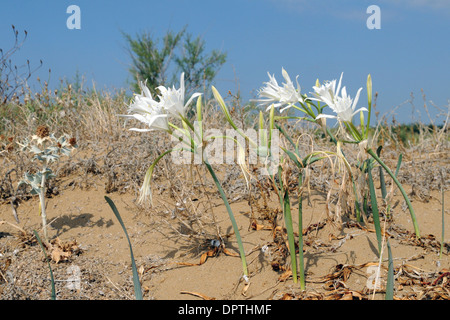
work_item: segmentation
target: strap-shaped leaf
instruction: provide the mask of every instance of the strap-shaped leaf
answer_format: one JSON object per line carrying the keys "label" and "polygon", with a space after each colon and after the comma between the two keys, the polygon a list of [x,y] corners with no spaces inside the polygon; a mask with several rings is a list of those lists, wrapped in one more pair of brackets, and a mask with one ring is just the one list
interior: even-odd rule
{"label": "strap-shaped leaf", "polygon": [[377,203],[376,194],[371,171],[373,166],[369,166],[368,173],[368,179],[370,194],[371,205],[374,224],[375,227],[378,244],[379,253],[381,253],[382,238],[379,214]]}
{"label": "strap-shaped leaf", "polygon": [[132,248],[131,242],[130,240],[124,224],[120,215],[114,203],[109,197],[105,196],[104,197],[105,199],[111,208],[114,214],[122,227],[128,241],[130,252],[131,262],[132,266],[133,280],[135,294],[136,300],[141,300],[143,299],[141,287],[139,278],[136,266]]}
{"label": "strap-shaped leaf", "polygon": [[394,271],[393,260],[390,243],[387,240],[388,256],[388,274],[386,288],[386,293],[385,300],[393,300],[394,290]]}

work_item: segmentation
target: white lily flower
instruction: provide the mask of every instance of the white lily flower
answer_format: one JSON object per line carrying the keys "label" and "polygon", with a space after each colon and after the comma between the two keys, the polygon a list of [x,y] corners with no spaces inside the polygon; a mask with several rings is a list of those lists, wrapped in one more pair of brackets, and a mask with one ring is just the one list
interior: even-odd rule
{"label": "white lily flower", "polygon": [[328,105],[337,115],[331,115],[321,114],[316,117],[316,119],[325,118],[336,118],[338,121],[351,122],[354,115],[361,111],[368,111],[365,107],[355,110],[362,88],[359,89],[354,99],[353,99],[347,94],[345,86],[343,87],[340,96],[339,94],[341,83],[343,73],[342,73],[336,90],[336,80],[328,82],[321,86],[314,86],[315,94],[316,98],[311,98],[311,100],[321,101]]}
{"label": "white lily flower", "polygon": [[339,93],[340,90],[343,73],[341,73],[341,76],[336,90],[336,79],[329,81],[326,82],[322,85],[317,86],[313,86],[315,93],[313,93],[316,98],[311,98],[311,100],[322,101],[326,103],[328,105],[333,104],[335,100],[335,98]]}
{"label": "white lily flower", "polygon": [[185,98],[184,73],[183,71],[180,78],[180,87],[178,90],[174,87],[170,88],[167,88],[163,86],[159,86],[158,88],[161,94],[159,97],[160,102],[164,109],[173,116],[180,119],[185,116],[185,111],[193,99],[201,95],[201,93],[194,93],[186,103],[184,102]]}
{"label": "white lily flower", "polygon": [[130,128],[131,131],[145,132],[155,130],[169,131],[168,119],[168,115],[164,111],[161,103],[154,100],[151,95],[150,91],[143,82],[139,83],[142,93],[140,94],[136,94],[133,103],[129,106],[128,113],[135,113],[130,115],[122,115],[123,117],[132,118],[144,123],[148,126],[148,129]]}
{"label": "white lily flower", "polygon": [[282,67],[282,74],[286,82],[281,86],[279,86],[274,76],[272,76],[268,73],[270,81],[265,83],[265,87],[259,91],[259,96],[268,99],[259,99],[253,101],[261,102],[260,105],[268,105],[267,112],[272,104],[276,107],[280,107],[286,105],[286,107],[280,110],[281,112],[289,108],[294,104],[298,102],[304,103],[304,99],[301,95],[301,88],[298,82],[298,76],[296,77],[297,87],[295,89],[294,85],[285,69]]}

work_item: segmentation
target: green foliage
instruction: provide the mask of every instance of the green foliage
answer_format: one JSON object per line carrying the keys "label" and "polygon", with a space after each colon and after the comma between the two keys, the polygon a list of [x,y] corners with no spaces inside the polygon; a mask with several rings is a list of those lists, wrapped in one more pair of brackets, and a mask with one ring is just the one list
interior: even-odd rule
{"label": "green foliage", "polygon": [[388,277],[386,287],[386,293],[385,300],[393,300],[394,294],[394,270],[393,259],[392,255],[391,248],[389,241],[387,239],[388,257]]}
{"label": "green foliage", "polygon": [[133,253],[131,242],[122,219],[114,203],[109,197],[105,196],[104,197],[105,199],[111,208],[113,212],[120,224],[124,232],[127,239],[129,245],[131,262],[132,266],[133,280],[135,295],[136,300],[141,300],[143,299],[141,286],[140,283],[139,277]]}
{"label": "green foliage", "polygon": [[186,86],[188,95],[201,87],[208,88],[222,65],[226,62],[226,54],[213,49],[209,55],[205,54],[205,41],[198,37],[194,39],[191,34],[187,34],[183,46],[182,55],[175,58],[175,61],[181,72],[185,72],[186,82]]}
{"label": "green foliage", "polygon": [[185,32],[185,28],[180,31],[181,32],[175,33],[169,30],[164,37],[162,46],[158,45],[159,39],[155,39],[150,33],[144,32],[137,34],[135,38],[130,35],[124,33],[124,36],[128,44],[130,53],[132,60],[132,65],[129,70],[133,77],[133,81],[132,86],[134,91],[140,91],[139,82],[142,81],[147,81],[147,85],[152,92],[151,93],[155,95],[154,88],[160,85],[165,85],[167,82],[167,70],[171,61],[174,51]]}
{"label": "green foliage", "polygon": [[380,254],[381,254],[382,242],[382,235],[378,208],[375,190],[373,179],[371,171],[372,171],[372,165],[369,161],[368,174],[368,180],[370,192],[370,198],[373,218],[378,244],[378,249]]}
{"label": "green foliage", "polygon": [[139,84],[140,81],[147,81],[147,86],[150,88],[152,95],[157,95],[156,88],[159,86],[170,86],[178,80],[178,76],[181,72],[185,72],[186,82],[186,94],[189,94],[201,87],[209,87],[220,68],[226,61],[226,54],[213,49],[210,53],[206,53],[206,42],[199,37],[194,38],[192,34],[186,32],[186,26],[179,32],[168,31],[162,39],[155,38],[152,34],[145,32],[140,33],[133,37],[128,34],[124,34],[132,61],[131,66],[129,70],[133,78],[132,87],[134,91],[140,91]]}

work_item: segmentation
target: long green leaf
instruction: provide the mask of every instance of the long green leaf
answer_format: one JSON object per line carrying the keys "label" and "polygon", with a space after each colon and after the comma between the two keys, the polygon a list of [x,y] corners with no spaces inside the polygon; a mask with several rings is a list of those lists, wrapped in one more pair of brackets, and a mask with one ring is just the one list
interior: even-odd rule
{"label": "long green leaf", "polygon": [[[382,197],[383,200],[386,200],[387,193],[385,181],[383,170],[383,169],[380,165],[379,169],[379,173],[380,185]],[[377,150],[377,155],[380,157],[382,146],[378,146],[380,147]]]}
{"label": "long green leaf", "polygon": [[395,174],[396,178],[398,175],[398,174],[402,161],[402,154],[400,154],[398,160],[396,169]]}
{"label": "long green leaf", "polygon": [[382,239],[380,221],[378,208],[375,190],[371,171],[372,168],[369,164],[368,173],[368,178],[370,194],[370,198],[372,211],[374,223],[378,243],[378,247],[379,253],[381,253]]}
{"label": "long green leaf", "polygon": [[305,167],[323,159],[327,158],[326,156],[318,157],[313,155],[317,154],[319,153],[312,153],[308,155],[302,160],[303,166],[304,167]]}
{"label": "long green leaf", "polygon": [[283,211],[286,229],[288,238],[289,250],[291,259],[291,263],[292,273],[294,283],[298,283],[297,268],[297,263],[295,245],[295,240],[294,236],[292,218],[290,206],[289,193],[289,188],[287,185],[286,189],[283,185],[281,174],[281,170],[279,170],[280,189],[283,195]]}
{"label": "long green leaf", "polygon": [[136,266],[132,248],[131,242],[130,240],[124,224],[120,215],[114,203],[109,197],[105,196],[104,197],[105,199],[111,208],[114,214],[122,227],[128,241],[130,252],[132,268],[134,289],[136,300],[141,300],[143,299],[141,287],[139,278]]}
{"label": "long green leaf", "polygon": [[397,178],[392,172],[384,163],[373,151],[372,149],[368,149],[365,151],[373,157],[386,171],[394,181],[397,186],[400,190],[407,205],[409,209],[414,228],[416,236],[419,240],[420,236],[420,233],[417,220],[411,203],[404,189],[401,184],[398,180]]}
{"label": "long green leaf", "polygon": [[281,147],[282,149],[294,163],[298,168],[302,169],[303,167],[303,166],[297,155],[291,151],[282,147]]}
{"label": "long green leaf", "polygon": [[284,129],[277,124],[275,122],[275,125],[280,132],[284,135],[289,142],[294,148],[296,150],[297,150],[297,146],[295,144],[292,140],[290,136],[284,131]]}
{"label": "long green leaf", "polygon": [[297,270],[297,263],[295,245],[295,241],[293,229],[292,219],[290,207],[290,202],[287,188],[284,192],[284,207],[285,221],[288,238],[289,248],[291,258],[292,274],[294,283],[298,283]]}
{"label": "long green leaf", "polygon": [[393,300],[394,288],[394,274],[393,259],[392,255],[391,248],[389,241],[387,239],[388,257],[388,275],[386,287],[386,294],[385,299],[388,300]]}
{"label": "long green leaf", "polygon": [[215,173],[209,162],[205,158],[204,162],[214,181],[223,201],[229,215],[230,220],[237,240],[242,264],[244,276],[247,277],[249,276],[247,265],[244,248],[237,223],[224,191]]}
{"label": "long green leaf", "polygon": [[299,269],[300,285],[302,290],[305,290],[305,276],[304,266],[303,243],[303,212],[302,207],[303,201],[302,196],[302,192],[303,176],[301,172],[299,175],[299,185],[298,204],[299,234]]}
{"label": "long green leaf", "polygon": [[439,255],[439,259],[442,259],[442,254],[444,245],[445,227],[445,217],[444,219],[445,213],[445,209],[444,184],[444,180],[442,177],[441,192],[441,198],[442,206],[441,215],[442,213],[441,222],[441,229],[442,227],[441,234],[441,241]]}
{"label": "long green leaf", "polygon": [[52,270],[49,259],[48,259],[46,251],[38,234],[34,229],[33,232],[43,252],[49,268],[51,281],[51,298],[52,300],[56,300],[55,282]]}

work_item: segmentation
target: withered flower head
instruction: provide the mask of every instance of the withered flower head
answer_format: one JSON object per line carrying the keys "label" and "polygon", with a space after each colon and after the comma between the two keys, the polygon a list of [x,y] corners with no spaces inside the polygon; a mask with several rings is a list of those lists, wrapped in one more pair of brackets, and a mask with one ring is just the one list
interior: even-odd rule
{"label": "withered flower head", "polygon": [[76,139],[77,138],[73,137],[69,139],[69,144],[74,147],[75,146],[77,142],[76,143]]}
{"label": "withered flower head", "polygon": [[9,152],[12,152],[14,149],[14,145],[15,144],[11,143],[6,146],[6,150]]}
{"label": "withered flower head", "polygon": [[47,126],[41,125],[42,126],[38,126],[36,133],[37,136],[42,139],[48,137],[50,133],[50,131],[48,127]]}

